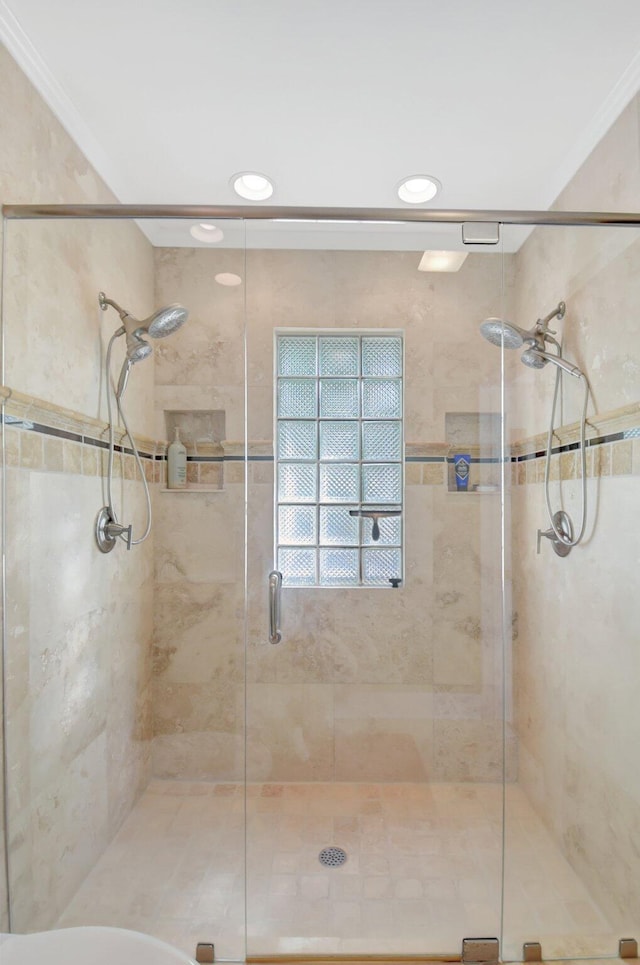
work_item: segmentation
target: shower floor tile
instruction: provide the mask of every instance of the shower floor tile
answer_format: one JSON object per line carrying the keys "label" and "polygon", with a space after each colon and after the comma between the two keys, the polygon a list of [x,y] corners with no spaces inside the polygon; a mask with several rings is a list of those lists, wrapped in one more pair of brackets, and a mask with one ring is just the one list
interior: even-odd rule
{"label": "shower floor tile", "polygon": [[[462,938],[474,934],[500,936],[502,851],[502,787],[495,785],[447,784],[260,784],[247,787],[245,890],[245,803],[242,785],[153,781],[59,920],[58,928],[84,924],[114,925],[150,933],[193,955],[197,941],[214,942],[217,959],[243,960],[246,954],[448,954],[460,952]],[[503,959],[520,959],[523,941],[541,941],[545,957],[616,955],[618,939],[516,785],[507,789],[508,819]],[[349,857],[342,867],[324,867],[318,853],[330,844],[344,849]],[[245,950],[245,901],[248,924]]]}

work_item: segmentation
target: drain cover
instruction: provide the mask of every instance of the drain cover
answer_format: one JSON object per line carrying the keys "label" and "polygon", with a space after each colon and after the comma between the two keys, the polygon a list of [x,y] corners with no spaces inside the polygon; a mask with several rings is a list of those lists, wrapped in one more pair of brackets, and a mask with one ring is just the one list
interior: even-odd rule
{"label": "drain cover", "polygon": [[347,860],[347,854],[342,848],[333,846],[322,849],[319,855],[320,863],[328,867],[338,867],[343,865]]}

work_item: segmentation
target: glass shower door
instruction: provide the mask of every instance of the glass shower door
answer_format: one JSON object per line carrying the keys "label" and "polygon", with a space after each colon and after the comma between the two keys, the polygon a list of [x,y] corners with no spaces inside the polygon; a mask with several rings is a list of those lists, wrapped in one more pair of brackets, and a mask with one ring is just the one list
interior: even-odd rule
{"label": "glass shower door", "polygon": [[[3,397],[6,562],[5,667],[9,881],[13,931],[22,932],[98,924],[133,929],[167,941],[193,958],[197,942],[215,943],[217,959],[244,960],[244,451],[244,361],[243,226],[231,221],[218,225],[218,247],[194,240],[185,221],[141,222],[84,218],[8,221],[4,237],[3,344],[7,391]],[[129,549],[120,539],[109,554],[99,551],[94,535],[96,516],[106,500],[108,413],[105,403],[105,349],[123,322],[116,309],[100,310],[100,291],[136,317],[145,318],[161,305],[181,302],[190,314],[182,328],[163,339],[148,338],[154,356],[133,365],[121,399],[151,492],[151,537]],[[134,541],[144,532],[147,516],[144,491],[123,423],[112,402],[116,426],[112,497],[121,524],[132,524]],[[167,488],[166,448],[177,426],[188,453],[186,488]],[[126,350],[138,339],[115,336],[111,361],[113,385],[118,387]]]}
{"label": "glass shower door", "polygon": [[[459,227],[246,223],[248,544],[247,633],[247,955],[456,954],[464,936],[499,935],[502,855],[503,679],[501,554],[502,424],[500,381],[501,353],[478,338],[480,321],[503,312],[511,260],[499,250],[475,247],[458,273],[418,270],[424,249],[462,249]],[[270,627],[269,573],[282,572],[280,643]],[[505,746],[508,772],[514,766],[512,737]]]}
{"label": "glass shower door", "polygon": [[[524,942],[539,942],[544,958],[595,958],[620,955],[619,940],[640,935],[640,790],[638,760],[640,723],[635,696],[640,669],[638,638],[640,615],[632,577],[640,551],[637,513],[640,421],[638,367],[638,312],[640,304],[640,232],[635,228],[537,226],[516,252],[516,323],[527,329],[563,300],[565,313],[551,322],[557,344],[545,338],[548,352],[562,355],[576,369],[561,373],[552,361],[533,369],[521,364],[520,352],[511,352],[505,380],[511,419],[513,513],[510,536],[513,564],[514,684],[519,762],[517,781],[507,786],[504,934],[504,957],[522,960]],[[564,514],[575,540],[586,508],[584,536],[569,552],[552,539],[550,512]],[[547,434],[555,408],[548,484],[545,480]],[[585,449],[581,442],[581,428],[585,385],[589,385]],[[515,226],[505,229],[506,243],[519,232]]]}

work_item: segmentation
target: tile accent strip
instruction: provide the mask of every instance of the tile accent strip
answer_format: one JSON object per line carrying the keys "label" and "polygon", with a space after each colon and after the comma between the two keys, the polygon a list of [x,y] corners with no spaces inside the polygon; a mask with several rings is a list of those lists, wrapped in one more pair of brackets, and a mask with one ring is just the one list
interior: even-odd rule
{"label": "tile accent strip", "polygon": [[[1,386],[0,391],[0,423],[28,434],[80,445],[105,452],[108,448],[106,423]],[[586,440],[590,476],[640,472],[640,403],[634,403],[612,412],[592,416],[588,421],[588,430],[599,433]],[[274,464],[272,443],[268,440],[249,441],[246,454],[244,442],[230,441],[200,447],[203,451],[189,451],[187,457],[192,482],[200,481],[204,472],[206,481],[215,482],[215,476],[225,465],[244,462]],[[462,449],[443,443],[406,443],[404,463],[415,468],[407,478],[409,484],[420,482],[435,485],[444,479],[443,470],[454,462],[452,453]],[[527,471],[524,477],[516,468],[544,460],[546,453],[546,436],[540,435],[514,443],[505,460],[514,466],[514,482],[540,481],[544,473]],[[166,462],[167,441],[135,436],[141,458],[151,465],[144,472],[151,481],[161,481],[164,474],[161,464]],[[552,448],[552,456],[566,456],[579,450],[578,423],[558,428],[554,434],[561,442]],[[503,461],[500,455],[482,456],[478,446],[465,446],[474,465],[496,465]],[[13,463],[32,468],[45,468],[46,456],[40,456],[32,448],[24,460],[13,452]],[[132,447],[123,444],[126,435],[122,427],[116,427],[115,453],[133,457]],[[589,458],[589,451],[602,446],[610,446],[604,459]],[[564,466],[561,478],[572,478],[578,460],[573,460],[573,472],[569,463]],[[132,478],[135,474],[127,464],[122,470],[125,478]],[[69,465],[80,466],[81,460],[68,458]],[[98,474],[98,462],[86,459],[87,467],[95,465]],[[622,445],[630,446],[628,456],[623,454]],[[559,476],[552,464],[552,479]],[[615,447],[616,458],[610,459]],[[241,481],[235,473],[233,481]]]}

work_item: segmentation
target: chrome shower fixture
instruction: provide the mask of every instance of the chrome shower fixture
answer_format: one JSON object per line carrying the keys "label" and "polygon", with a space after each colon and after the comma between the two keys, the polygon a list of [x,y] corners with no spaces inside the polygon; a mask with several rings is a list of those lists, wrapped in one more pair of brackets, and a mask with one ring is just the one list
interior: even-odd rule
{"label": "chrome shower fixture", "polygon": [[140,337],[137,333],[126,332],[126,358],[132,364],[143,360],[151,355],[152,351],[150,344]]}
{"label": "chrome shower fixture", "polygon": [[188,312],[183,306],[176,304],[167,306],[156,311],[146,319],[141,321],[124,309],[115,300],[108,298],[102,290],[98,295],[99,307],[104,311],[111,306],[118,313],[122,322],[121,328],[115,332],[115,338],[126,334],[126,354],[120,374],[115,398],[120,400],[125,390],[132,365],[149,357],[152,353],[151,345],[141,336],[148,335],[153,339],[166,337],[174,332],[187,320]]}
{"label": "chrome shower fixture", "polygon": [[163,338],[173,333],[187,320],[188,312],[184,307],[178,304],[169,305],[156,311],[146,319],[141,321],[137,319],[113,300],[107,297],[104,292],[99,292],[98,298],[100,307],[105,312],[110,305],[117,311],[123,323],[124,332],[138,335],[147,334],[154,338]]}
{"label": "chrome shower fixture", "polygon": [[545,367],[546,361],[542,356],[541,351],[539,350],[529,348],[524,351],[521,356],[521,361],[530,368],[541,369]]}
{"label": "chrome shower fixture", "polygon": [[485,320],[480,327],[480,331],[483,337],[493,345],[502,346],[507,349],[516,349],[524,345],[525,339],[529,337],[529,333],[510,322],[497,318],[492,317]]}
{"label": "chrome shower fixture", "polygon": [[[559,347],[559,344],[553,336],[557,333],[548,327],[548,323],[554,318],[563,319],[567,307],[562,300],[559,305],[543,318],[539,318],[531,329],[525,330],[511,322],[495,317],[488,318],[480,326],[480,331],[483,337],[492,344],[507,349],[516,349],[525,345],[529,348],[523,353],[522,360],[526,365],[536,368],[542,368],[551,358],[544,358],[547,341]],[[530,353],[529,349],[536,353],[535,357]]]}
{"label": "chrome shower fixture", "polygon": [[[563,358],[561,343],[553,336],[557,333],[549,328],[549,322],[554,318],[563,319],[567,305],[562,301],[543,318],[539,318],[530,330],[524,330],[510,322],[497,318],[488,318],[480,326],[481,335],[493,345],[510,349],[525,347],[521,357],[522,363],[533,369],[542,369],[550,362],[556,369],[556,377],[547,442],[545,466],[545,499],[550,526],[546,531],[538,530],[537,547],[539,553],[543,536],[550,541],[557,556],[566,557],[572,548],[580,543],[585,533],[587,509],[586,464],[586,416],[589,394],[588,379],[581,369]],[[555,415],[561,377],[563,372],[583,381],[584,390],[582,413],[580,423],[580,441],[579,445],[581,476],[581,518],[579,530],[575,536],[571,519],[566,511],[560,510],[554,513],[551,504],[549,487]],[[554,346],[555,350],[547,351],[548,345]]]}
{"label": "chrome shower fixture", "polygon": [[527,366],[538,369],[543,368],[549,361],[565,372],[577,378],[583,377],[583,372],[577,367],[570,363],[560,356],[535,348],[531,348],[524,351],[521,357],[522,362]]}
{"label": "chrome shower fixture", "polygon": [[[173,333],[187,320],[188,313],[185,308],[177,304],[161,308],[142,321],[136,318],[101,291],[98,295],[99,308],[104,312],[110,306],[119,314],[122,325],[112,334],[107,347],[105,366],[106,370],[106,396],[109,424],[108,464],[106,485],[107,495],[107,505],[102,508],[97,517],[94,531],[97,544],[101,552],[108,553],[115,547],[118,539],[123,540],[129,549],[145,540],[150,533],[152,516],[150,495],[145,473],[134,439],[130,431],[122,405],[122,400],[133,365],[152,355],[152,346],[141,336],[148,335],[152,338],[163,338]],[[114,342],[122,335],[126,335],[126,350],[117,385],[114,391],[116,406],[128,437],[145,493],[147,521],[143,534],[138,539],[133,539],[132,526],[120,525],[113,505],[112,484],[115,443],[115,431],[111,398],[111,359]]]}

